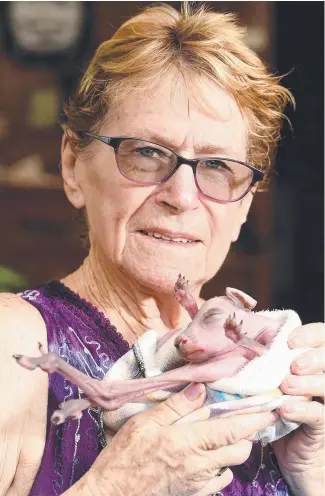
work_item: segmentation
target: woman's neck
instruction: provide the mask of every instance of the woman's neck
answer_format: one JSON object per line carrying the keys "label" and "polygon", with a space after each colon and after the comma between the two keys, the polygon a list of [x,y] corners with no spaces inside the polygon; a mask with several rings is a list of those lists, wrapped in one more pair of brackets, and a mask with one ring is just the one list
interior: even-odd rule
{"label": "woman's neck", "polygon": [[131,281],[117,270],[113,275],[112,271],[108,271],[93,257],[89,256],[76,271],[62,280],[64,284],[97,307],[111,322],[131,345],[148,329],[153,329],[164,332],[180,327],[185,327],[191,321],[187,313],[176,300],[173,295],[151,295]]}

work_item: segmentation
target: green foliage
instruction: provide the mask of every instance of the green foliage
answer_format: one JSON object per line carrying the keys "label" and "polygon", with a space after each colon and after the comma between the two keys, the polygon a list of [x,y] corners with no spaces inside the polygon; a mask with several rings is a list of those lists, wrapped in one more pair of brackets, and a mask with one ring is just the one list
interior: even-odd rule
{"label": "green foliage", "polygon": [[27,288],[28,284],[27,278],[13,269],[9,267],[4,266],[0,266],[0,292],[10,292],[15,293],[23,290]]}

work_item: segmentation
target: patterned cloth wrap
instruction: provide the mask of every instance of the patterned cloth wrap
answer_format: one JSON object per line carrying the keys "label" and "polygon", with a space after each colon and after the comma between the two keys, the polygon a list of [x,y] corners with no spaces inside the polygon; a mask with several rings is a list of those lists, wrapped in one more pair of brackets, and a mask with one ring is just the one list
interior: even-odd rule
{"label": "patterned cloth wrap", "polygon": [[[263,355],[254,358],[232,377],[228,377],[206,384],[207,392],[207,398],[204,406],[200,409],[183,418],[178,422],[190,422],[228,416],[234,414],[270,411],[278,408],[292,397],[284,394],[279,388],[280,384],[289,373],[291,364],[299,354],[306,352],[307,348],[289,349],[287,343],[288,337],[292,330],[301,325],[301,321],[297,313],[291,310],[265,310],[257,313],[277,320],[279,324],[279,331]],[[176,334],[157,350],[157,342],[162,335],[154,330],[149,330],[140,337],[135,345],[113,365],[104,378],[113,380],[134,379],[159,375],[168,370],[179,367],[187,363],[180,358],[174,345]],[[145,401],[141,402],[128,403],[116,410],[103,412],[103,419],[107,432],[107,442],[128,419],[137,413],[153,406],[158,402],[166,399],[171,394],[187,385],[164,391],[159,391],[147,394]],[[256,433],[253,441],[271,442],[287,434],[298,427],[297,423],[288,421],[280,417],[274,424]],[[305,399],[296,395],[295,399]]]}

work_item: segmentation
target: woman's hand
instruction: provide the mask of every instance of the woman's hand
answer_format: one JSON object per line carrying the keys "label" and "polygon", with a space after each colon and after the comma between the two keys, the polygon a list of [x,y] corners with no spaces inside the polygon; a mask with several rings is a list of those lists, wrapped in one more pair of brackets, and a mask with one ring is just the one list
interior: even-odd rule
{"label": "woman's hand", "polygon": [[288,343],[290,348],[301,347],[309,347],[314,349],[299,356],[291,367],[292,375],[288,376],[280,387],[286,394],[295,395],[305,395],[311,397],[318,397],[318,401],[291,401],[280,408],[280,415],[289,420],[302,422],[301,427],[295,431],[273,443],[273,448],[284,477],[293,490],[294,495],[313,496],[324,494],[324,398],[325,378],[324,374],[325,362],[325,326],[321,322],[302,326],[294,330],[289,337]]}
{"label": "woman's hand", "polygon": [[225,419],[210,420],[194,423],[174,424],[177,420],[203,406],[205,399],[205,388],[200,384],[193,384],[183,391],[172,396],[164,402],[133,417],[120,429],[111,442],[101,453],[86,476],[76,485],[64,494],[71,496],[78,494],[104,496],[123,496],[127,494],[146,496],[162,495],[177,496],[186,495],[207,496],[212,493],[219,491],[232,481],[232,472],[228,469],[222,471],[224,467],[241,464],[249,457],[252,443],[246,439],[259,430],[274,422],[278,418],[276,414],[269,413],[242,415]]}

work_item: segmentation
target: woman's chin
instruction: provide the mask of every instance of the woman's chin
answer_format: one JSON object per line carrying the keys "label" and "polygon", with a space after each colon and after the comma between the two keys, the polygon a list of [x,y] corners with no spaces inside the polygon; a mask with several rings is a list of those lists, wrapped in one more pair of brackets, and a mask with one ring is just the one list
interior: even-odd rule
{"label": "woman's chin", "polygon": [[191,290],[194,290],[195,285],[200,286],[197,276],[192,273],[192,269],[186,268],[185,263],[181,264],[176,267],[162,261],[154,266],[145,263],[145,259],[137,262],[134,258],[132,263],[124,263],[122,266],[122,271],[129,281],[151,292],[173,295],[175,285],[180,273],[189,280]]}
{"label": "woman's chin", "polygon": [[152,288],[163,293],[173,292],[174,286],[180,273],[189,281],[191,287],[196,285],[200,286],[207,280],[206,273],[206,251],[203,243],[197,243],[195,247],[185,245],[180,243],[181,247],[169,246],[167,241],[167,246],[160,247],[159,240],[145,236],[134,236],[129,243],[125,245],[121,261],[124,271],[128,273],[131,278],[141,282],[141,284]]}

